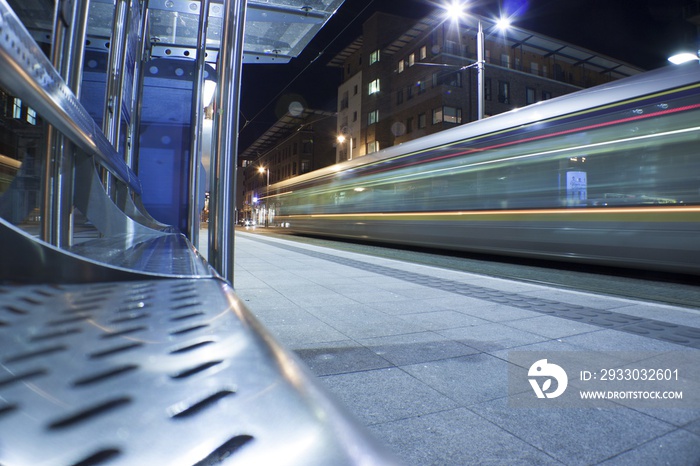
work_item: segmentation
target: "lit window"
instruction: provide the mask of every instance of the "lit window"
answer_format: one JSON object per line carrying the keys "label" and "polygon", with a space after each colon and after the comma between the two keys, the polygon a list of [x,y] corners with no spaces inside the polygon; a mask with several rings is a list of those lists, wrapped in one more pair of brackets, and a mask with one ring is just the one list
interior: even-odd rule
{"label": "lit window", "polygon": [[418,115],[418,128],[421,129],[426,127],[427,125],[426,118],[426,114],[424,113]]}
{"label": "lit window", "polygon": [[369,65],[371,65],[375,63],[380,61],[380,50],[376,50],[370,54],[369,63]]}
{"label": "lit window", "polygon": [[379,121],[379,117],[378,110],[374,110],[374,111],[368,113],[368,125],[371,125],[376,123]]}
{"label": "lit window", "polygon": [[411,53],[408,57],[408,65],[409,67],[414,65],[415,63],[415,53]]}
{"label": "lit window", "polygon": [[380,92],[380,81],[381,80],[377,79],[369,83],[368,92],[369,96],[370,95]]}
{"label": "lit window", "polygon": [[368,155],[370,153],[376,152],[380,150],[378,141],[372,141],[367,144],[367,151]]}
{"label": "lit window", "polygon": [[427,58],[427,46],[425,45],[420,48],[419,55],[420,59],[422,60]]}
{"label": "lit window", "polygon": [[17,119],[21,119],[22,109],[22,103],[21,99],[17,98],[14,98],[13,114],[13,118]]}
{"label": "lit window", "polygon": [[456,124],[462,124],[462,113],[461,108],[450,107],[446,106],[443,110],[443,116],[444,122]]}
{"label": "lit window", "polygon": [[510,86],[509,82],[505,81],[499,81],[498,102],[506,104],[510,104]]}
{"label": "lit window", "polygon": [[27,112],[26,121],[32,125],[36,125],[36,119],[37,115],[35,110],[33,108],[29,107],[27,108]]}
{"label": "lit window", "polygon": [[404,71],[405,63],[403,59],[398,62],[398,73],[402,73]]}
{"label": "lit window", "polygon": [[433,109],[433,114],[432,123],[434,124],[438,124],[442,122],[443,120],[443,108]]}
{"label": "lit window", "polygon": [[535,89],[531,88],[527,87],[529,88],[526,88],[526,104],[532,104],[536,102],[536,94]]}

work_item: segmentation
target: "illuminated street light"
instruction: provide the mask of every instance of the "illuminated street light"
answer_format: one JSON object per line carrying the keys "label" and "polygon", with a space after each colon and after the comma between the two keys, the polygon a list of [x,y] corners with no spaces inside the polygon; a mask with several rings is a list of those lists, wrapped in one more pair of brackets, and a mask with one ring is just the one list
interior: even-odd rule
{"label": "illuminated street light", "polygon": [[454,0],[444,7],[447,17],[454,19],[458,19],[466,14],[465,7],[465,3],[458,0]]}
{"label": "illuminated street light", "polygon": [[505,31],[509,29],[511,25],[511,20],[506,17],[502,17],[497,20],[496,25],[497,28],[502,31]]}
{"label": "illuminated street light", "polygon": [[265,174],[263,173],[267,172],[267,180],[266,191],[265,195],[266,199],[263,213],[264,219],[264,224],[266,228],[268,225],[268,212],[267,199],[269,195],[269,174],[270,176],[269,168],[266,168],[262,166],[258,167],[258,172],[261,174]]}
{"label": "illuminated street light", "polygon": [[[485,98],[484,72],[485,66],[485,42],[483,28],[481,20],[477,20],[478,25],[477,34],[477,59],[476,63],[477,71],[477,119],[480,120],[484,118]],[[458,0],[453,0],[443,7],[448,18],[455,22],[459,22],[466,14],[466,3]],[[499,30],[504,31],[508,29],[511,23],[509,18],[502,17],[496,22],[496,26]],[[463,67],[468,68],[471,66]]]}
{"label": "illuminated street light", "polygon": [[698,53],[684,52],[672,56],[668,58],[668,61],[674,64],[674,65],[678,65],[692,61],[699,61]]}
{"label": "illuminated street light", "polygon": [[352,155],[353,147],[352,136],[351,136],[347,138],[343,135],[342,134],[337,136],[337,139],[338,143],[343,144],[348,138],[349,142],[349,149],[348,160],[352,160]]}

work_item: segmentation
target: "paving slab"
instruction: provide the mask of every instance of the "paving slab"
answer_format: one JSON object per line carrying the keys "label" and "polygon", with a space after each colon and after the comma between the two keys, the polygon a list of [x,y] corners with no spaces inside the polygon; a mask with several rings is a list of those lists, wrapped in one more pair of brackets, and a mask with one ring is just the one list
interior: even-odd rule
{"label": "paving slab", "polygon": [[[582,407],[521,406],[536,395],[528,385],[509,391],[509,377],[528,378],[528,365],[511,360],[514,352],[556,353],[566,351],[585,361],[589,354],[609,352],[606,365],[630,363],[614,352],[688,352],[700,356],[700,311],[496,278],[341,251],[286,240],[275,236],[241,233],[236,235],[235,291],[276,339],[296,353],[337,399],[408,465],[595,465],[700,465],[700,406],[693,409],[637,407],[633,402],[598,401]],[[577,374],[570,374],[571,390],[580,388],[586,382]]]}

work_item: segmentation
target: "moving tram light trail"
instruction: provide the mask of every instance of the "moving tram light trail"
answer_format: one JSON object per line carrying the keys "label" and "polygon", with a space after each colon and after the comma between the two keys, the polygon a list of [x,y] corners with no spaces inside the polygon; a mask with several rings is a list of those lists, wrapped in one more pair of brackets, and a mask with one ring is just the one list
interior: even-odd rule
{"label": "moving tram light trail", "polygon": [[700,65],[696,63],[666,68],[547,101],[419,139],[269,186],[266,200],[275,224],[286,226],[293,232],[410,245],[692,274],[700,274],[700,159]]}

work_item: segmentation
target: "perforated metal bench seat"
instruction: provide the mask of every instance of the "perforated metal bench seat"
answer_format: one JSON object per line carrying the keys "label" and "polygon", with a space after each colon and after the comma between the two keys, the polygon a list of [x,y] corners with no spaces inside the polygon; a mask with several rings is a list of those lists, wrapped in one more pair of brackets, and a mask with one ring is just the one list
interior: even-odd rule
{"label": "perforated metal bench seat", "polygon": [[222,280],[214,279],[169,279],[72,285],[0,285],[0,363],[0,463],[4,465],[191,465],[222,464],[283,465],[391,464],[391,460],[329,400],[299,363],[271,339]]}

